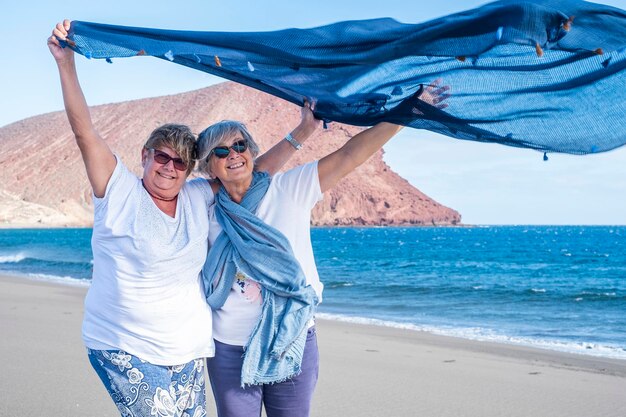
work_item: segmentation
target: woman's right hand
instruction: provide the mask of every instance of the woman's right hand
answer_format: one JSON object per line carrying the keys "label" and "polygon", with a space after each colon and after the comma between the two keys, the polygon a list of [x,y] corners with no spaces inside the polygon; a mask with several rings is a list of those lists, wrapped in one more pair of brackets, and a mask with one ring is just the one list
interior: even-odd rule
{"label": "woman's right hand", "polygon": [[74,51],[70,48],[62,48],[59,42],[61,40],[65,41],[67,39],[67,35],[70,28],[71,20],[66,19],[62,22],[58,22],[47,41],[48,46],[52,55],[58,63],[67,62],[65,61],[73,60],[74,56]]}

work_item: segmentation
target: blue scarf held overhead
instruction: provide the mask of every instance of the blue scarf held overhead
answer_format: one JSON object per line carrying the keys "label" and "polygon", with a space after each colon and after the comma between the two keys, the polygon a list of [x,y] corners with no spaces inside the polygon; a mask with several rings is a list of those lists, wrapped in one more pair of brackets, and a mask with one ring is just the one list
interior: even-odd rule
{"label": "blue scarf held overhead", "polygon": [[216,310],[223,306],[233,285],[236,274],[240,273],[261,285],[263,301],[261,317],[246,346],[241,378],[241,386],[280,382],[297,375],[300,371],[308,324],[313,317],[318,299],[313,288],[309,285],[286,237],[279,231],[265,223],[254,214],[266,193],[271,181],[267,173],[254,172],[251,186],[239,204],[233,202],[223,186],[217,194],[215,208],[216,218],[223,230],[210,249],[202,273],[209,305]]}
{"label": "blue scarf held overhead", "polygon": [[[383,120],[437,132],[456,138],[555,152],[583,154],[607,151],[626,144],[626,12],[613,7],[576,0],[505,0],[419,24],[403,24],[391,19],[341,22],[317,28],[243,33],[178,31],[116,26],[74,21],[67,42],[73,49],[89,58],[152,56],[220,76],[252,87],[300,105],[304,98],[317,99],[316,116],[322,119],[363,126],[372,125]],[[431,82],[439,76],[451,87],[452,96],[445,112],[436,111],[398,116],[393,109],[418,90],[420,85]]]}

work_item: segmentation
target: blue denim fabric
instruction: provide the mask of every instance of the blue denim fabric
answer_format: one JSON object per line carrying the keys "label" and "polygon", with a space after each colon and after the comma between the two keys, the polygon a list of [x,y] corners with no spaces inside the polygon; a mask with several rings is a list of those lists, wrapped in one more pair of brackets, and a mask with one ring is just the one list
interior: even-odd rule
{"label": "blue denim fabric", "polygon": [[163,366],[151,364],[121,350],[96,350],[88,349],[88,356],[91,363],[109,393],[122,417],[145,417],[149,416],[166,417],[205,417],[206,411],[205,381],[204,374],[204,359],[195,359],[185,364],[174,366]]}
{"label": "blue denim fabric", "polygon": [[242,388],[239,383],[242,365],[243,347],[224,344],[216,341],[216,356],[207,360],[208,371],[219,417],[245,417],[260,416],[263,404],[268,417],[305,417],[309,416],[312,398],[318,378],[319,358],[315,327],[308,330],[300,374],[280,383],[249,386]]}

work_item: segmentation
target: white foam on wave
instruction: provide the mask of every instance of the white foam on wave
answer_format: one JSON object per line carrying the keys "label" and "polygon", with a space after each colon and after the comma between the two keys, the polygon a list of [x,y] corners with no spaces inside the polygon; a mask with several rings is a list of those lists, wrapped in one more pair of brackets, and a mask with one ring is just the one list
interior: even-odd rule
{"label": "white foam on wave", "polygon": [[612,292],[599,292],[587,291],[583,291],[582,290],[581,295],[585,296],[600,297],[602,296],[607,297],[616,297],[618,293]]}
{"label": "white foam on wave", "polygon": [[556,351],[617,359],[626,360],[626,347],[615,346],[584,342],[574,342],[538,339],[533,338],[512,336],[500,334],[492,330],[477,327],[471,328],[439,327],[424,325],[418,325],[364,317],[338,315],[340,314],[317,313],[316,317],[321,319],[360,324],[389,327],[407,330],[426,332],[438,335],[488,342],[509,344]]}
{"label": "white foam on wave", "polygon": [[0,256],[0,263],[17,263],[27,258],[26,254],[22,253],[17,253],[19,254],[8,255],[4,255]]}
{"label": "white foam on wave", "polygon": [[40,281],[53,282],[66,285],[85,287],[89,287],[91,283],[91,280],[83,279],[76,278],[68,276],[59,276],[44,274],[25,274],[28,278]]}
{"label": "white foam on wave", "polygon": [[349,282],[345,282],[336,284],[332,285],[328,285],[332,288],[345,287],[350,287],[354,285],[353,283]]}

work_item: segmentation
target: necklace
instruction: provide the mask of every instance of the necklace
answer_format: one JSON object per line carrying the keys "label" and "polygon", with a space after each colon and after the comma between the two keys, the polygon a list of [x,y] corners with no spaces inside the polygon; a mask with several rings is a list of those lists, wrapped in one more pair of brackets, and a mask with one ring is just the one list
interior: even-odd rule
{"label": "necklace", "polygon": [[146,187],[142,178],[142,184],[147,193],[154,199],[166,202],[171,202],[177,199],[178,195],[178,194],[171,198],[163,198],[155,195],[150,192]]}

